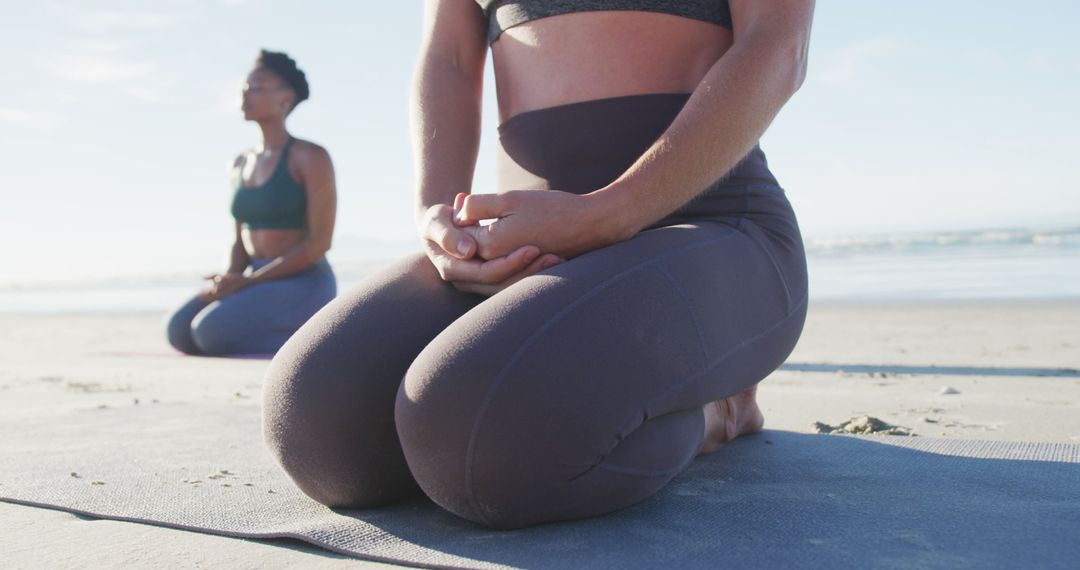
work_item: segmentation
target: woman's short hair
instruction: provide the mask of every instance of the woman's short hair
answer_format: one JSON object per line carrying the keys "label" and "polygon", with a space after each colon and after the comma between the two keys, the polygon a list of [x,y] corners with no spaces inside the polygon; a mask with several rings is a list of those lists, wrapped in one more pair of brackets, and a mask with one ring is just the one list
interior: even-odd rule
{"label": "woman's short hair", "polygon": [[294,91],[296,96],[293,107],[310,97],[310,89],[305,74],[297,66],[295,61],[283,52],[275,52],[262,49],[255,63],[255,67],[266,69],[277,75]]}

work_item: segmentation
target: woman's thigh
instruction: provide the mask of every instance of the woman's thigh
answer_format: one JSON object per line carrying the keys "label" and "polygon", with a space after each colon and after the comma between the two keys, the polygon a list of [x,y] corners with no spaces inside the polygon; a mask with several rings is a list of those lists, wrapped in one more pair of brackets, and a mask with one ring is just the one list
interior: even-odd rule
{"label": "woman's thigh", "polygon": [[393,411],[396,392],[408,366],[425,345],[445,327],[484,299],[477,295],[462,293],[441,279],[426,256],[420,252],[388,266],[324,307],[291,337],[272,360],[264,385],[264,434],[271,451],[302,490],[318,501],[333,506],[372,506],[393,502],[418,491],[404,461],[394,425]]}
{"label": "woman's thigh", "polygon": [[206,354],[238,354],[249,353],[274,354],[294,332],[324,305],[334,298],[336,291],[336,282],[328,267],[314,267],[295,276],[261,283],[245,288],[207,306],[192,322],[192,337],[199,350]]}
{"label": "woman's thigh", "polygon": [[785,360],[800,334],[805,311],[805,266],[781,261],[769,248],[771,237],[749,220],[732,219],[697,221],[645,231],[629,240],[591,252],[523,280],[484,302],[442,331],[412,362],[396,403],[397,427],[412,474],[432,499],[461,516],[490,525],[511,527],[593,515],[627,506],[659,489],[695,456],[703,434],[702,405],[750,387]]}

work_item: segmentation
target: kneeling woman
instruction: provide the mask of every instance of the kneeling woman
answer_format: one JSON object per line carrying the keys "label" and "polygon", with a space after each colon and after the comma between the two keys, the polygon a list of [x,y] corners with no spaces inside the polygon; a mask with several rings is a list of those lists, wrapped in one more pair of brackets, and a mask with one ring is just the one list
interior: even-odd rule
{"label": "kneeling woman", "polygon": [[[374,507],[423,493],[451,512],[489,527],[512,528],[608,513],[636,503],[661,489],[700,454],[715,452],[727,441],[763,428],[755,386],[785,360],[802,332],[808,291],[805,257],[795,213],[756,142],[803,79],[814,1],[700,0],[508,1],[429,0],[413,103],[418,182],[416,221],[425,248],[376,273],[316,315],[281,349],[267,371],[263,407],[266,443],[299,488],[316,500],[333,507]],[[482,85],[490,47],[500,122],[498,194],[470,194],[480,132]]]}
{"label": "kneeling woman", "polygon": [[208,276],[209,285],[169,317],[166,334],[171,345],[184,353],[211,355],[275,353],[306,320],[336,296],[336,279],[324,255],[330,247],[335,217],[336,197],[333,167],[328,151],[315,144],[291,137],[284,124],[291,111],[310,94],[305,75],[287,55],[263,50],[244,86],[242,109],[246,120],[257,122],[263,134],[260,147],[237,156],[231,168],[235,190],[232,205],[236,234],[227,272]]}

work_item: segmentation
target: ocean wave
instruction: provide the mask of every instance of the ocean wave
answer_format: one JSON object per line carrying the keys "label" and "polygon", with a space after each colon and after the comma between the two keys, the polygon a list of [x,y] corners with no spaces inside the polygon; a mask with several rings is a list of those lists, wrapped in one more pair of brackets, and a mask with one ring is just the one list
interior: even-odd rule
{"label": "ocean wave", "polygon": [[845,236],[806,239],[807,255],[837,256],[859,254],[925,253],[967,250],[978,248],[998,250],[1005,248],[1057,250],[1071,250],[1080,249],[1080,226],[1047,229],[1015,228],[943,232],[907,233]]}

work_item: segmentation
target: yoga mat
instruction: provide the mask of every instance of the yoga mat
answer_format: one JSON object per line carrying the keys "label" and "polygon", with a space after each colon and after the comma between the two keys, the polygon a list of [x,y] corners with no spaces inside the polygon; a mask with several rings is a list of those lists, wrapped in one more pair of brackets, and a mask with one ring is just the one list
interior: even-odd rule
{"label": "yoga mat", "polygon": [[293,487],[262,446],[257,408],[253,405],[177,403],[91,409],[26,420],[0,419],[0,500],[63,510],[95,517],[140,522],[245,538],[291,537],[359,558],[416,566],[456,568],[750,568],[858,566],[880,568],[1075,568],[1080,556],[1080,446],[899,437],[856,437],[769,431],[733,442],[717,453],[699,459],[657,495],[620,512],[591,519],[506,532],[485,529],[445,512],[424,498],[379,510],[331,510],[310,500]]}

